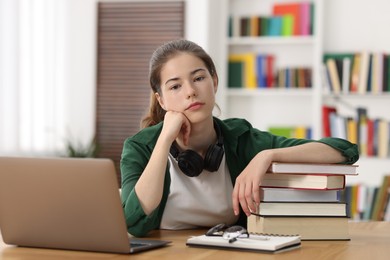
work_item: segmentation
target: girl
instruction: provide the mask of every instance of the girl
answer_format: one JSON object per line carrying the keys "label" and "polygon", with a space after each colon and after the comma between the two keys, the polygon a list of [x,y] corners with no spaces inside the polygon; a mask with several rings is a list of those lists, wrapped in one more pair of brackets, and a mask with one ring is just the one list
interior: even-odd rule
{"label": "girl", "polygon": [[121,160],[122,190],[121,195],[129,233],[135,236],[143,236],[153,229],[184,229],[213,226],[219,223],[246,225],[246,217],[256,211],[260,203],[259,186],[264,175],[272,162],[351,163],[357,162],[359,156],[357,146],[343,139],[325,138],[319,140],[289,139],[253,128],[250,123],[243,119],[231,119],[221,120],[213,116],[212,112],[215,105],[215,97],[218,87],[218,78],[214,63],[208,54],[198,45],[187,40],[175,40],[160,46],[153,54],[150,61],[150,84],[153,92],[149,113],[143,120],[143,130],[125,141]]}

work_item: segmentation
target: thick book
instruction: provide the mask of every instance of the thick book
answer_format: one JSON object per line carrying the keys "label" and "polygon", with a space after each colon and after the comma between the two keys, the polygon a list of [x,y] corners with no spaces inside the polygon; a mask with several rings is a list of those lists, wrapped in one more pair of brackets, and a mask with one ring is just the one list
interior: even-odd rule
{"label": "thick book", "polygon": [[270,253],[275,253],[282,252],[294,249],[299,248],[301,244],[301,240],[299,235],[283,236],[268,234],[250,234],[249,238],[238,238],[235,242],[231,243],[226,239],[220,236],[208,236],[204,235],[191,237],[187,240],[186,244],[187,246],[200,247],[223,249],[251,251],[265,252]]}
{"label": "thick book", "polygon": [[350,240],[348,225],[348,217],[265,217],[252,215],[248,217],[248,227],[247,225],[248,232],[255,233],[275,233],[283,235],[291,235],[298,234],[301,236],[301,240]]}
{"label": "thick book", "polygon": [[300,201],[311,202],[335,202],[340,201],[340,191],[336,190],[302,190],[298,189],[278,188],[260,188],[261,201],[265,202],[276,201],[291,201],[296,202]]}
{"label": "thick book", "polygon": [[358,165],[334,164],[310,163],[291,163],[273,162],[270,167],[268,171],[271,173],[284,173],[307,174],[331,174],[338,175],[336,174],[345,175],[358,175],[357,168],[358,170]]}
{"label": "thick book", "polygon": [[286,174],[280,173],[276,174],[266,173],[260,185],[261,187],[276,188],[285,188],[308,189],[331,190],[333,189],[336,190],[344,189],[345,185],[345,175],[321,174],[323,175],[317,174],[312,175],[308,174]]}
{"label": "thick book", "polygon": [[347,217],[347,208],[345,203],[337,202],[285,202],[280,201],[276,202],[260,202],[258,210],[255,215],[264,216],[314,216],[343,217]]}

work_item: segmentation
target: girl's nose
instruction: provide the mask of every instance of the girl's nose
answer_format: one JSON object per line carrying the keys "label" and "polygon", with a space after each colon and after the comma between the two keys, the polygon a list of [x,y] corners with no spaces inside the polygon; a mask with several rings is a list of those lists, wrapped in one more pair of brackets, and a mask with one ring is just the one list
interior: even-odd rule
{"label": "girl's nose", "polygon": [[196,96],[196,91],[195,87],[190,84],[188,84],[187,89],[188,94],[187,92],[187,98],[192,98],[190,97]]}

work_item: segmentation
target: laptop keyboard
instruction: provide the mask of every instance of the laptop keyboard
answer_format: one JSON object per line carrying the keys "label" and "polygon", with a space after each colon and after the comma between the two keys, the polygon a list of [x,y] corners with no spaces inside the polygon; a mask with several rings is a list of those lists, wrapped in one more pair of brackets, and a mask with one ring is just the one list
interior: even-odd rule
{"label": "laptop keyboard", "polygon": [[146,243],[142,243],[134,242],[130,242],[130,246],[133,248],[142,247],[150,244]]}

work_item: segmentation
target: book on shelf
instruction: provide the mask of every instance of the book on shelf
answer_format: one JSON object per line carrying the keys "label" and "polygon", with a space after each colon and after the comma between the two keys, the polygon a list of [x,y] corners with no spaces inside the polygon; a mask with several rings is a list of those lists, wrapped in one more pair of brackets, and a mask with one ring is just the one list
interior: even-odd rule
{"label": "book on shelf", "polygon": [[347,140],[350,141],[352,143],[356,144],[357,142],[357,124],[355,120],[351,117],[346,117],[346,121],[347,127],[346,125],[347,134],[346,132]]}
{"label": "book on shelf", "polygon": [[378,133],[377,135],[378,139],[377,154],[379,158],[385,158],[389,157],[390,147],[389,149],[390,143],[390,123],[387,121],[382,119],[378,119]]}
{"label": "book on shelf", "polygon": [[282,33],[282,23],[283,21],[282,16],[272,16],[268,18],[270,19],[269,20],[268,35],[271,36],[280,36]]}
{"label": "book on shelf", "polygon": [[298,216],[294,217],[267,217],[252,215],[248,217],[248,231],[255,233],[274,233],[286,235],[300,234],[302,240],[350,240],[348,225],[348,217],[302,217]]}
{"label": "book on shelf", "polygon": [[359,80],[358,89],[358,93],[363,94],[365,94],[367,91],[368,82],[369,74],[369,65],[370,53],[367,51],[362,51],[361,54],[360,61]]}
{"label": "book on shelf", "polygon": [[329,73],[331,86],[332,91],[336,94],[340,94],[341,90],[340,78],[338,72],[336,64],[336,61],[333,59],[329,59],[326,61],[326,65]]}
{"label": "book on shelf", "polygon": [[360,154],[364,156],[371,157],[387,158],[390,157],[390,121],[386,119],[369,117],[367,108],[363,107],[356,107],[356,117],[348,116],[343,116],[338,113],[335,107],[324,105],[322,108],[323,134],[324,137],[338,137],[346,139],[351,142],[358,145]]}
{"label": "book on shelf", "polygon": [[311,139],[311,129],[310,127],[302,126],[270,126],[268,129],[269,132],[275,135],[282,136],[289,138],[296,138]]}
{"label": "book on shelf", "polygon": [[312,72],[311,68],[301,67],[290,67],[286,68],[278,68],[276,74],[276,84],[278,88],[311,88],[312,84]]}
{"label": "book on shelf", "polygon": [[367,124],[368,112],[366,108],[362,107],[358,107],[357,110],[357,145],[359,146],[359,150],[360,154],[366,156],[367,154]]}
{"label": "book on shelf", "polygon": [[323,136],[326,137],[331,137],[331,131],[330,114],[332,113],[336,113],[337,111],[336,107],[324,105],[322,107],[322,113],[323,131]]}
{"label": "book on shelf", "polygon": [[384,70],[384,53],[380,52],[375,52],[371,54],[370,65],[371,70],[369,71],[370,81],[367,83],[371,86],[370,87],[371,92],[375,94],[379,94],[383,92],[383,88]]}
{"label": "book on shelf", "polygon": [[331,127],[331,136],[333,137],[345,139],[347,138],[346,119],[346,118],[336,113],[331,113],[329,116],[330,123]]}
{"label": "book on shelf", "polygon": [[[267,73],[267,56],[265,55],[258,54],[256,57],[256,70],[257,86],[261,88],[265,88],[267,85],[266,75]],[[272,71],[271,72],[272,74]]]}
{"label": "book on shelf", "polygon": [[390,175],[384,175],[383,178],[382,183],[378,190],[376,198],[373,206],[371,218],[372,220],[381,221],[384,219],[385,214],[386,210],[387,202],[389,198],[390,180]]}
{"label": "book on shelf", "polygon": [[277,188],[265,188],[261,187],[260,192],[261,202],[272,202],[281,201],[288,202],[286,201],[297,202],[336,202],[340,201],[340,190],[303,190],[299,189]]}
{"label": "book on shelf", "polygon": [[260,186],[262,187],[275,188],[287,188],[306,189],[333,190],[343,189],[345,186],[345,175],[323,174],[313,174],[315,175],[307,174],[289,174],[279,173],[275,174],[271,173],[267,173],[264,177]]}
{"label": "book on shelf", "polygon": [[228,64],[228,87],[231,88],[240,88],[245,85],[244,81],[243,80],[243,74],[244,66],[243,62],[239,61],[229,61]]}
{"label": "book on shelf", "polygon": [[300,247],[301,243],[301,239],[299,235],[294,235],[288,236],[268,233],[266,234],[255,234],[251,233],[248,238],[239,238],[231,244],[228,239],[226,239],[221,236],[209,236],[203,235],[190,237],[186,242],[187,246],[207,248],[214,249],[221,249],[238,250],[269,253],[276,253],[283,252],[295,249]]}
{"label": "book on shelf", "polygon": [[348,185],[345,189],[340,192],[340,200],[347,202],[347,209],[348,215],[351,219],[356,220],[362,220],[366,221],[368,220],[381,221],[385,220],[386,214],[390,214],[389,202],[390,198],[389,190],[390,184],[390,175],[385,175],[380,186],[371,186],[360,184]]}
{"label": "book on shelf", "polygon": [[284,173],[307,174],[330,174],[351,175],[355,175],[359,174],[357,173],[358,165],[335,164],[319,163],[294,163],[278,162],[274,162],[269,166],[268,172],[273,173]]}
{"label": "book on shelf", "polygon": [[360,67],[361,59],[361,55],[360,53],[356,53],[354,56],[354,57],[351,74],[351,79],[350,92],[353,93],[357,93],[359,88],[359,79],[360,71],[361,65]]}
{"label": "book on shelf", "polygon": [[[330,85],[331,89],[338,91],[333,93],[343,93],[345,94],[350,92],[351,78],[351,72],[354,55],[353,53],[325,53],[323,57],[323,61],[326,65],[326,69],[327,69],[330,77],[332,74],[332,79],[329,85]],[[335,79],[335,83],[333,83],[334,81]]]}
{"label": "book on shelf", "polygon": [[313,34],[314,8],[314,4],[309,2],[277,3],[272,6],[272,12],[261,15],[233,15],[229,17],[228,26],[228,35],[231,37],[249,37],[268,36],[297,36],[303,35],[305,36]]}
{"label": "book on shelf", "polygon": [[293,34],[294,21],[294,17],[291,15],[283,15],[282,18],[282,22],[281,35],[284,36],[292,36]]}
{"label": "book on shelf", "polygon": [[243,53],[239,54],[237,53],[235,54],[230,54],[228,58],[228,62],[241,62],[243,65],[242,73],[244,74],[242,76],[244,84],[244,87],[251,89],[253,89],[257,87],[256,77],[255,70],[256,65],[255,56],[253,53]]}
{"label": "book on shelf", "polygon": [[276,202],[260,202],[257,212],[252,214],[265,217],[266,216],[303,216],[312,217],[316,216],[341,217],[347,217],[347,211],[346,204],[341,202],[310,202],[302,201],[298,202],[286,201],[278,201]]}
{"label": "book on shelf", "polygon": [[342,94],[355,93],[364,94],[368,93],[379,94],[390,91],[390,83],[388,79],[390,71],[389,64],[389,55],[383,52],[377,51],[375,52],[363,51],[352,53],[348,52],[342,53],[325,53],[323,57],[323,62],[325,69],[322,73],[323,75],[323,82],[324,88],[329,89],[335,94],[344,93]]}
{"label": "book on shelf", "polygon": [[352,57],[344,57],[342,60],[342,67],[341,88],[341,92],[345,94],[348,94],[350,91],[351,72],[351,69]]}
{"label": "book on shelf", "polygon": [[274,82],[275,74],[274,70],[275,56],[268,54],[244,53],[231,53],[228,58],[228,87],[233,88],[242,87],[251,89],[258,88],[270,87],[274,87]]}
{"label": "book on shelf", "polygon": [[300,14],[301,18],[300,31],[301,35],[308,35],[312,34],[312,28],[311,26],[312,22],[311,18],[312,19],[311,13],[312,11],[311,7],[312,3],[308,2],[302,2],[300,5]]}
{"label": "book on shelf", "polygon": [[292,16],[292,35],[301,35],[301,8],[300,3],[299,3],[293,2],[295,3],[275,3],[273,6],[273,15],[281,16],[288,15]]}
{"label": "book on shelf", "polygon": [[384,66],[384,70],[383,87],[383,91],[385,91],[390,92],[390,54],[385,54],[384,57],[384,63],[383,61]]}
{"label": "book on shelf", "polygon": [[374,156],[375,153],[374,148],[374,136],[375,120],[371,118],[367,118],[366,122],[367,126],[367,148],[366,155],[369,156]]}

